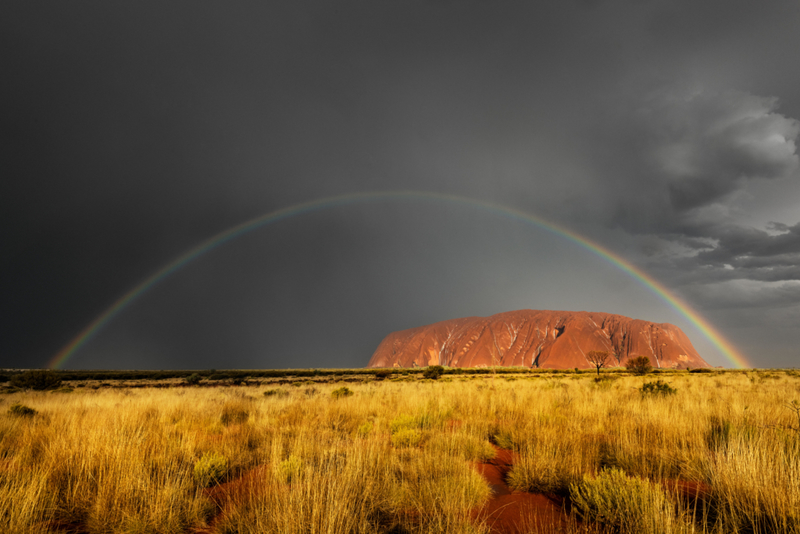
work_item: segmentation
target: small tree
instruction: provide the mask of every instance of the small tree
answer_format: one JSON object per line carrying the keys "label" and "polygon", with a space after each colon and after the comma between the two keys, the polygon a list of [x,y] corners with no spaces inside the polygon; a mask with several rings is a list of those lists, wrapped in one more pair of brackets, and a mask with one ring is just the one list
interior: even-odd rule
{"label": "small tree", "polygon": [[444,373],[444,367],[437,365],[427,366],[423,373],[424,378],[436,380]]}
{"label": "small tree", "polygon": [[643,375],[648,373],[652,371],[652,366],[648,357],[642,356],[632,356],[626,361],[625,365],[626,369],[634,373],[639,375]]}
{"label": "small tree", "polygon": [[587,361],[588,361],[595,366],[597,371],[598,377],[600,368],[605,367],[607,363],[611,357],[610,353],[606,351],[590,351],[586,356]]}

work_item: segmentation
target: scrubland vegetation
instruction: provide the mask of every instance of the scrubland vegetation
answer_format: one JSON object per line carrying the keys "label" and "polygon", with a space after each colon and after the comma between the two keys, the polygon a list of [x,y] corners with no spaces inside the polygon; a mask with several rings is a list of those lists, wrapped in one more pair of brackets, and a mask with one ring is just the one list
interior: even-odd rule
{"label": "scrubland vegetation", "polygon": [[362,382],[315,383],[308,379],[292,384],[261,383],[245,386],[120,389],[63,388],[50,391],[15,390],[0,396],[0,532],[11,533],[303,533],[485,533],[491,530],[491,518],[478,520],[475,512],[491,497],[491,490],[474,465],[494,457],[497,445],[517,453],[507,481],[515,490],[563,495],[568,530],[634,533],[800,533],[800,407],[800,374],[794,371],[704,372],[663,372],[657,376],[602,372],[597,380],[593,373],[474,375],[459,374],[364,376]]}

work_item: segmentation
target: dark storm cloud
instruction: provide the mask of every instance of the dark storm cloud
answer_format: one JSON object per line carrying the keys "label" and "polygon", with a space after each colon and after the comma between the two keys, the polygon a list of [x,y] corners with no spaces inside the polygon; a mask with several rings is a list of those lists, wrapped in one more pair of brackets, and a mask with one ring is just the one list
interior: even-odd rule
{"label": "dark storm cloud", "polygon": [[617,110],[615,131],[621,134],[599,143],[609,151],[599,162],[611,161],[613,166],[597,184],[611,185],[614,194],[604,196],[610,224],[616,225],[633,237],[639,235],[650,236],[650,243],[639,240],[649,269],[676,286],[683,285],[695,304],[708,309],[729,309],[762,307],[774,299],[776,307],[798,302],[796,288],[774,283],[800,280],[800,225],[774,221],[762,229],[739,222],[743,210],[736,205],[740,197],[757,192],[763,183],[798,180],[797,140],[800,129],[798,121],[780,113],[777,99],[728,90],[720,92],[670,84],[625,102],[630,110]]}
{"label": "dark storm cloud", "polygon": [[652,231],[660,234],[675,230],[693,237],[719,237],[708,233],[713,225],[721,222],[709,207],[723,205],[730,196],[753,181],[785,178],[793,175],[799,166],[795,143],[800,129],[798,121],[777,113],[777,100],[731,91],[720,93],[676,87],[669,87],[633,102],[632,110],[618,110],[618,120],[627,121],[615,127],[622,132],[613,157],[627,162],[608,181],[614,182],[618,193],[615,222],[633,233]]}
{"label": "dark storm cloud", "polygon": [[717,230],[718,244],[714,249],[699,253],[698,257],[700,261],[730,262],[731,261],[740,262],[742,266],[756,265],[759,263],[777,265],[795,263],[800,252],[800,223],[790,227],[780,225],[787,230],[777,235],[772,235],[764,231],[752,228],[730,227]]}
{"label": "dark storm cloud", "polygon": [[[0,66],[4,74],[0,136],[0,295],[0,358],[13,364],[42,363],[119,296],[181,253],[217,232],[274,209],[315,198],[363,190],[420,189],[466,195],[528,210],[583,232],[610,248],[641,250],[641,263],[669,286],[790,282],[797,279],[798,216],[791,213],[794,194],[779,189],[796,180],[800,77],[788,51],[800,48],[797,2],[640,2],[584,0],[524,3],[475,1],[162,3],[4,3],[0,8]],[[336,233],[329,218],[315,231],[300,224],[281,227],[286,234],[242,273],[220,265],[217,277],[198,277],[196,286],[175,280],[167,298],[134,311],[109,348],[154,366],[185,365],[193,352],[208,365],[226,346],[252,355],[259,345],[240,326],[258,330],[263,317],[288,340],[304,336],[293,315],[310,309],[342,348],[334,349],[324,335],[308,341],[308,353],[333,351],[335,360],[349,351],[344,330],[348,323],[370,324],[363,349],[390,330],[480,308],[489,298],[436,292],[435,272],[451,272],[452,289],[475,286],[485,271],[515,272],[500,244],[513,241],[498,229],[459,242],[459,246],[496,252],[497,262],[451,265],[440,258],[430,270],[422,259],[403,261],[382,247],[364,249],[369,239],[350,226]],[[220,318],[198,317],[192,325],[181,317],[182,302],[194,310],[237,307],[223,291],[197,289],[232,276],[240,277],[230,289],[242,306]],[[447,241],[415,241],[410,232],[403,246],[424,258],[438,256]],[[738,291],[743,302],[787,302],[793,292]],[[442,219],[414,226],[397,217],[395,224],[423,234],[447,225]],[[425,288],[430,300],[397,303],[415,287]],[[692,304],[711,307],[717,296],[697,290]],[[332,287],[355,295],[331,311],[320,304],[343,300]],[[372,214],[355,227],[382,228],[380,214]],[[149,335],[149,321],[175,326]],[[262,307],[271,297],[282,303],[280,310]],[[216,339],[200,342],[199,334],[216,330]],[[294,346],[286,339],[276,344],[284,354]],[[279,257],[296,258],[292,266],[272,262]],[[356,270],[348,256],[374,268]],[[388,290],[401,278],[404,290]],[[547,264],[560,270],[557,254]]]}
{"label": "dark storm cloud", "polygon": [[732,308],[748,310],[762,308],[773,310],[790,307],[795,307],[800,299],[800,281],[794,280],[790,282],[772,283],[761,283],[749,281],[727,282],[718,282],[695,286],[693,290],[697,291],[708,309],[724,310]]}

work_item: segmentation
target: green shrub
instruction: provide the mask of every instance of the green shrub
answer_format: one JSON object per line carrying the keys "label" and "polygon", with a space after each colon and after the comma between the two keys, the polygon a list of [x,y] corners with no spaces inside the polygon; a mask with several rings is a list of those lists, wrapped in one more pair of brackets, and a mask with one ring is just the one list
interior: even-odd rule
{"label": "green shrub", "polygon": [[263,395],[266,397],[276,396],[277,397],[285,397],[289,395],[289,393],[287,390],[279,388],[275,388],[264,391]]}
{"label": "green shrub", "polygon": [[14,403],[9,407],[8,412],[9,415],[17,417],[33,417],[38,412],[34,409],[19,403]]}
{"label": "green shrub", "polygon": [[423,433],[416,429],[408,429],[400,430],[392,434],[391,443],[396,448],[411,447],[415,447],[421,444],[423,437]]}
{"label": "green shrub", "polygon": [[194,373],[184,378],[184,380],[187,384],[192,385],[197,385],[201,381],[201,377],[198,373]]}
{"label": "green shrub", "polygon": [[573,503],[585,521],[597,522],[611,527],[616,531],[645,534],[663,534],[688,531],[687,525],[674,512],[675,507],[659,484],[635,477],[629,477],[617,469],[604,469],[595,477],[584,476],[582,483],[570,485],[570,495]]}
{"label": "green shrub", "polygon": [[428,366],[423,372],[423,378],[430,379],[434,380],[439,379],[444,372],[444,367],[438,365]]}
{"label": "green shrub", "polygon": [[279,480],[284,483],[290,483],[294,480],[298,479],[302,472],[303,464],[302,460],[293,454],[285,460],[276,465],[276,474]]}
{"label": "green shrub", "polygon": [[709,368],[700,368],[690,369],[686,369],[691,373],[713,373],[713,370]]}
{"label": "green shrub", "polygon": [[632,356],[625,362],[625,366],[627,370],[636,374],[643,375],[648,373],[652,371],[652,366],[648,357],[642,356]]}
{"label": "green shrub", "polygon": [[337,389],[333,390],[331,394],[334,399],[338,399],[347,397],[353,395],[353,391],[346,387],[342,387]]}
{"label": "green shrub", "polygon": [[654,382],[646,382],[640,389],[640,391],[643,396],[652,395],[666,396],[675,394],[678,390],[672,387],[667,383],[659,379]]}
{"label": "green shrub", "polygon": [[201,458],[194,464],[193,475],[196,483],[202,487],[207,487],[219,483],[224,480],[228,470],[228,461],[226,457],[219,453],[215,452],[208,452],[203,454]]}
{"label": "green shrub", "polygon": [[62,381],[60,377],[56,372],[49,370],[32,370],[13,375],[10,380],[13,386],[23,389],[43,390],[54,389],[60,386]]}
{"label": "green shrub", "polygon": [[412,429],[421,429],[430,428],[433,423],[433,418],[429,413],[425,412],[417,415],[402,414],[390,422],[390,430],[392,434],[403,430]]}
{"label": "green shrub", "polygon": [[383,380],[391,376],[392,372],[393,371],[387,370],[379,370],[374,373],[375,380]]}
{"label": "green shrub", "polygon": [[357,432],[358,436],[365,437],[369,435],[373,429],[373,423],[368,421],[358,427]]}

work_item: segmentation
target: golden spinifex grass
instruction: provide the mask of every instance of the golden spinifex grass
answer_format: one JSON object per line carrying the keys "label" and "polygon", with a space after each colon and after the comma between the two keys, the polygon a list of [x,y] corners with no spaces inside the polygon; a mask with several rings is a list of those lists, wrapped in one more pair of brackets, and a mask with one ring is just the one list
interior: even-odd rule
{"label": "golden spinifex grass", "polygon": [[[605,531],[800,533],[800,428],[787,403],[800,397],[800,377],[791,372],[751,373],[660,374],[678,393],[642,395],[641,386],[653,378],[615,375],[598,383],[591,374],[475,378],[447,376],[439,380],[382,381],[347,385],[353,395],[333,394],[341,385],[113,390],[76,390],[72,393],[16,392],[0,398],[0,533],[35,533],[80,530],[95,533],[186,533],[201,529],[216,533],[277,533],[488,532],[488,525],[473,522],[474,511],[491,496],[489,487],[472,465],[495,454],[488,441],[515,449],[518,459],[508,478],[511,485],[521,490],[562,494],[573,503],[570,525],[577,529],[576,519],[598,523]],[[690,481],[702,490],[698,499],[681,495],[681,485],[663,481]],[[34,415],[20,415],[14,404],[33,408]],[[633,510],[620,516],[621,502]]]}

